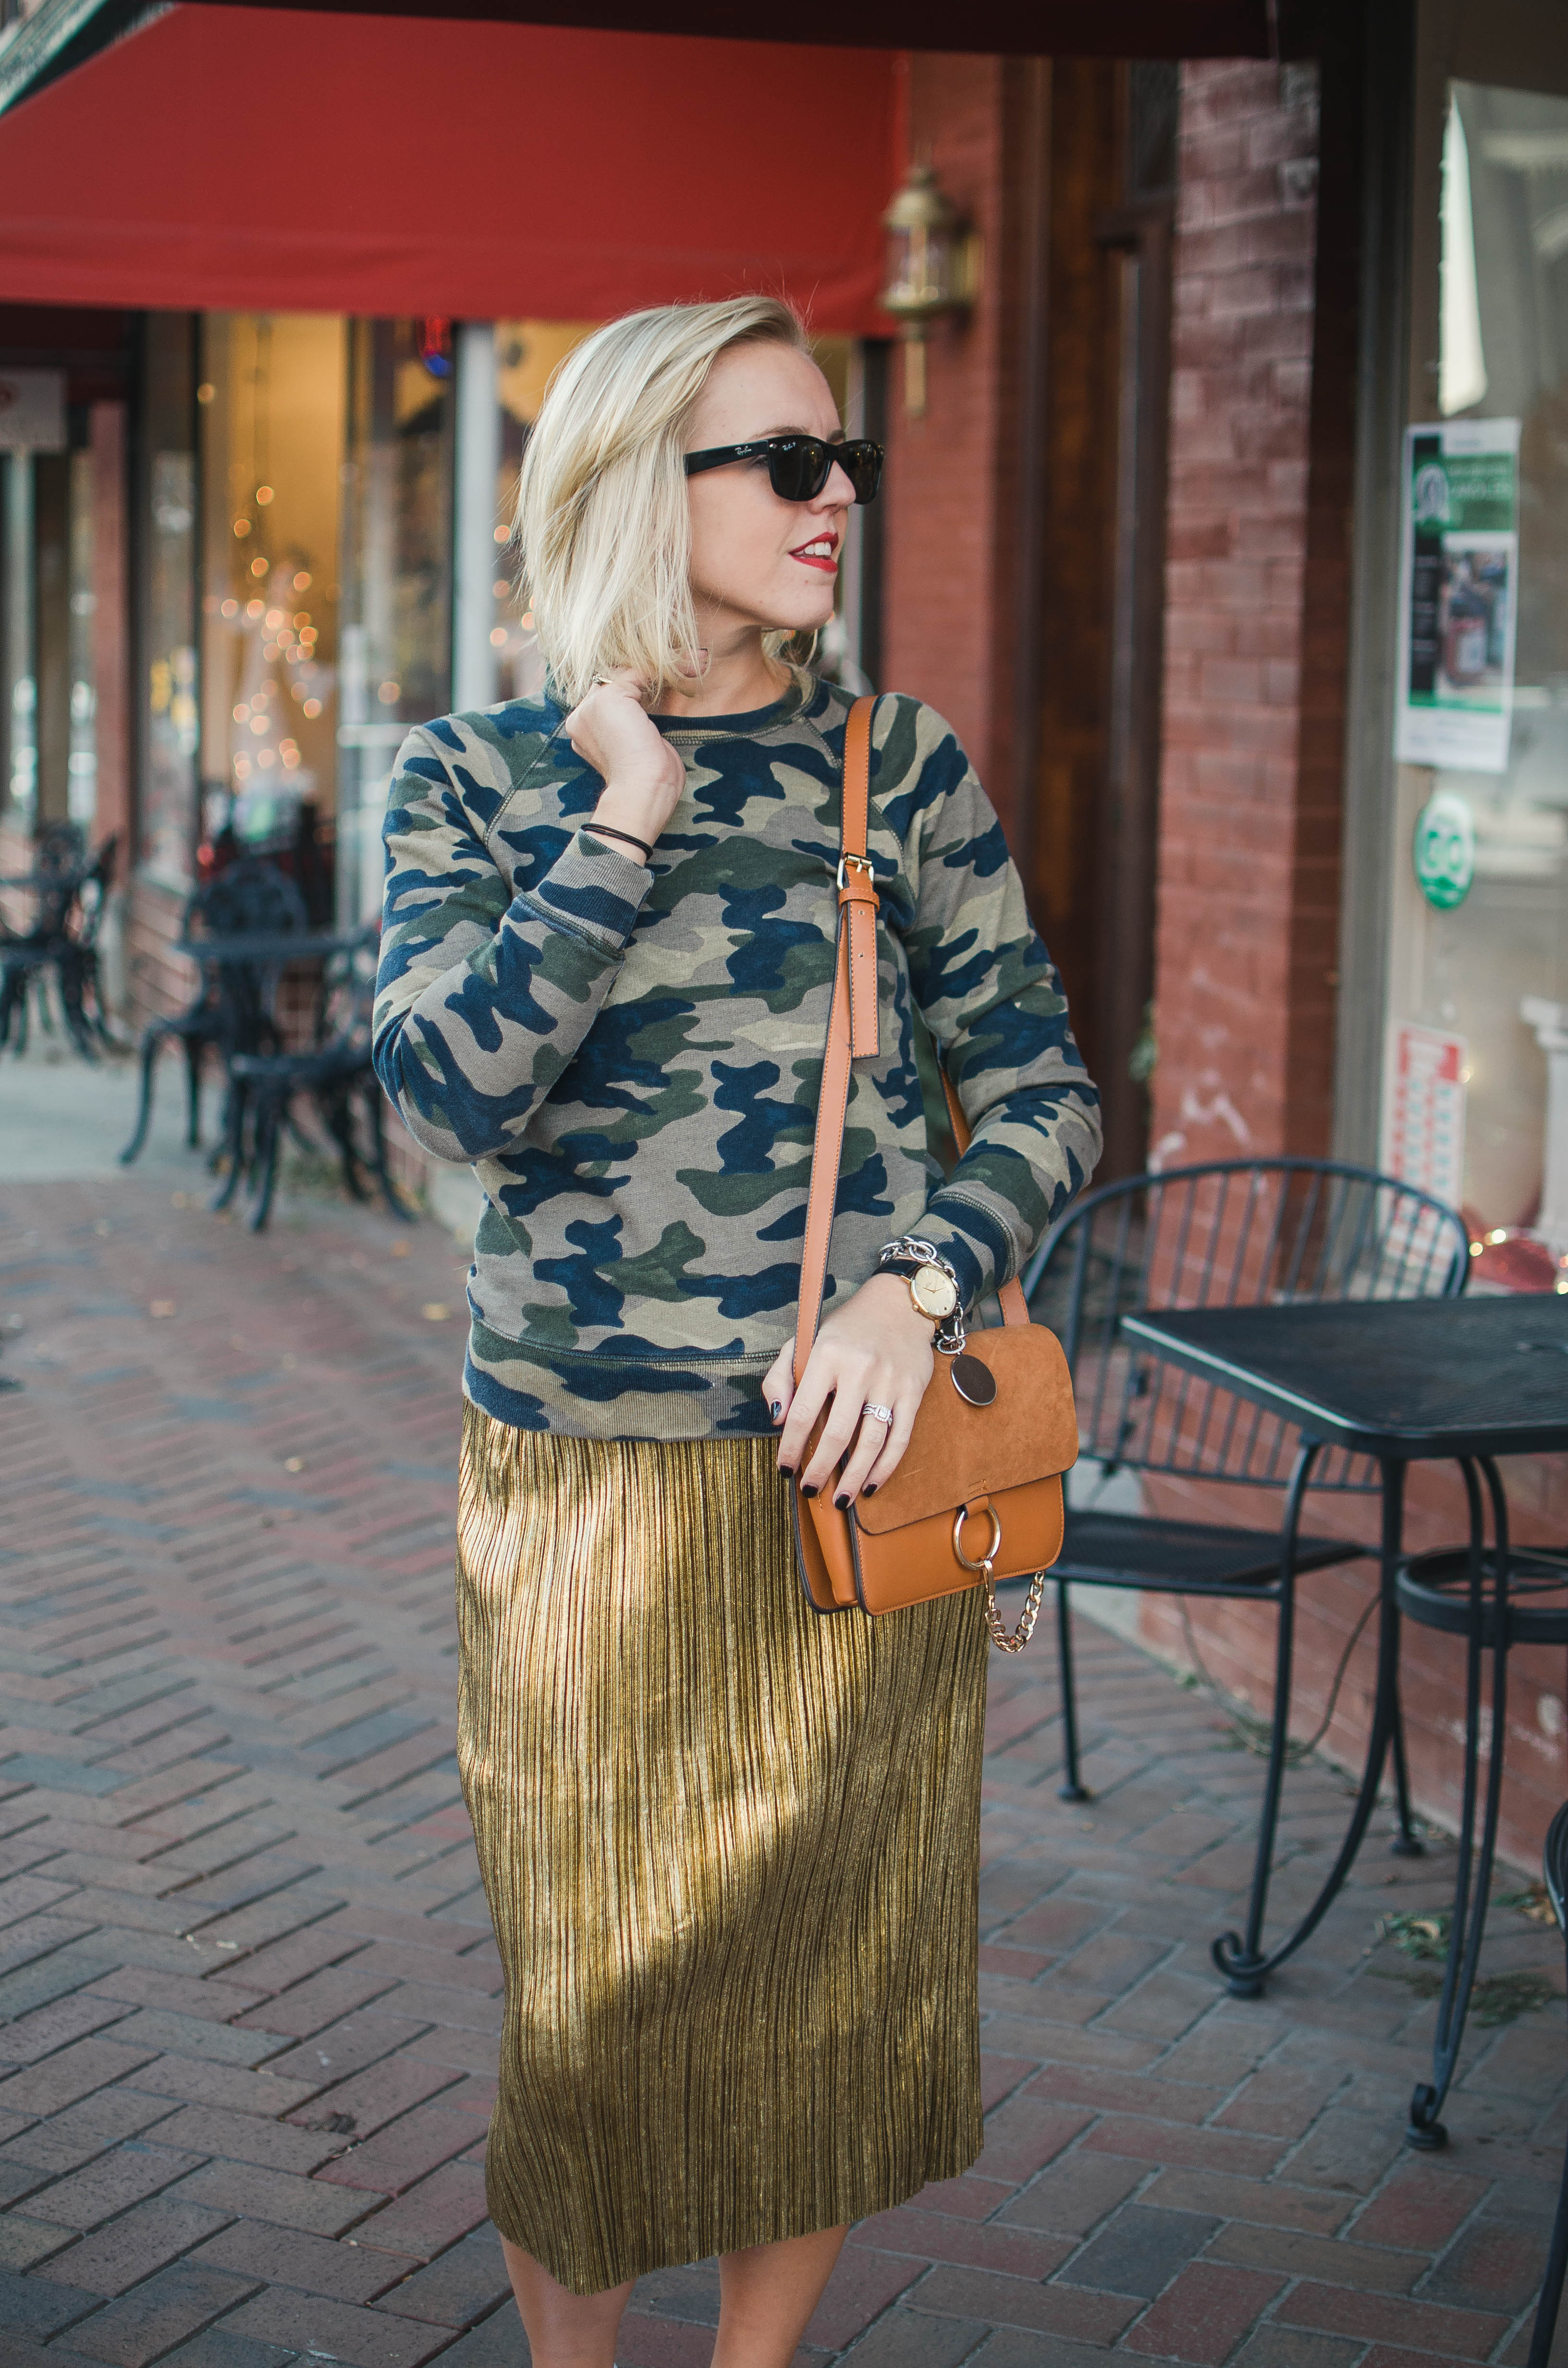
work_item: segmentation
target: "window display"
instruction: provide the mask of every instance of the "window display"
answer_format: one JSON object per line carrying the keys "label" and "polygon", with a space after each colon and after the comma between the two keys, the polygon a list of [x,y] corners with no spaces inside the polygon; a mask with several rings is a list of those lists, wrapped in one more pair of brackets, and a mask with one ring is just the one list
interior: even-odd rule
{"label": "window display", "polygon": [[[1443,157],[1437,387],[1444,424],[1410,432],[1400,754],[1413,762],[1401,774],[1392,1019],[1416,1023],[1462,1045],[1464,1209],[1482,1250],[1474,1279],[1517,1289],[1568,1289],[1568,1178],[1548,1174],[1549,1042],[1568,1022],[1568,99],[1458,81],[1451,85]],[[1419,575],[1423,531],[1432,552],[1425,609]],[[1460,502],[1436,474],[1463,472]],[[1559,1127],[1551,1155],[1568,1157]]]}
{"label": "window display", "polygon": [[203,837],[209,848],[227,843],[286,861],[320,918],[330,911],[329,868],[337,700],[339,487],[346,394],[343,323],[333,315],[212,314],[203,318],[199,404],[203,487],[202,736]]}

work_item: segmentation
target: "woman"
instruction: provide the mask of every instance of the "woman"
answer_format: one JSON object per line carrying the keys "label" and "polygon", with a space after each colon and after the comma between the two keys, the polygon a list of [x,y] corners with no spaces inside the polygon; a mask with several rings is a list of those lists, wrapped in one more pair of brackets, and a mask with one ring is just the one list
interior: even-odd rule
{"label": "woman", "polygon": [[[849,506],[875,493],[881,451],[847,444],[797,319],[777,301],[751,298],[635,314],[588,337],[557,374],[528,443],[517,513],[527,589],[551,675],[546,696],[414,731],[392,788],[376,1065],[415,1138],[437,1156],[473,1162],[486,1195],[472,1273],[459,1541],[460,1765],[507,1985],[487,2187],[537,2368],[607,2368],[633,2279],[655,2268],[721,2255],[717,2368],[785,2368],[852,2221],[964,2170],[980,2146],[975,1952],[979,1774],[987,1637],[975,1595],[881,1619],[814,1617],[794,1576],[784,1474],[849,1500],[895,1470],[933,1365],[932,1321],[881,1250],[915,1229],[968,1303],[1010,1274],[1090,1171],[1099,1145],[1095,1100],[994,814],[950,731],[913,699],[881,699],[875,718],[869,848],[881,896],[882,1053],[856,1071],[822,1326],[797,1391],[790,1360],[816,1097],[834,966],[839,786],[848,697],[779,655],[829,620]],[[973,1128],[973,1144],[947,1183],[929,1154],[913,1046],[916,1010],[934,1034]]]}

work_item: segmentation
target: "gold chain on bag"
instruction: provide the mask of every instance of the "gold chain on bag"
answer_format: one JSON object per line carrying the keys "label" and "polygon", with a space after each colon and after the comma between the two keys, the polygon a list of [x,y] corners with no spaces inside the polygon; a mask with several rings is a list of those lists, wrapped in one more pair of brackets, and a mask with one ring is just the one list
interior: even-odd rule
{"label": "gold chain on bag", "polygon": [[983,1590],[986,1620],[991,1640],[995,1648],[1004,1654],[1016,1655],[1023,1650],[1031,1638],[1043,1598],[1047,1576],[1043,1570],[1035,1574],[1016,1631],[1009,1636],[997,1610],[994,1586],[991,1577],[990,1558],[983,1564]]}

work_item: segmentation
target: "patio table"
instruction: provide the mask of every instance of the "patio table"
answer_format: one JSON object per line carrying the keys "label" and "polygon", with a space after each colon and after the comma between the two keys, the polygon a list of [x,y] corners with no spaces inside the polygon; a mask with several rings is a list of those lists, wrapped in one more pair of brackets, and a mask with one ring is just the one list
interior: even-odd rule
{"label": "patio table", "polygon": [[[1403,1494],[1411,1463],[1451,1459],[1462,1465],[1470,1503],[1471,1565],[1480,1570],[1483,1509],[1475,1469],[1484,1475],[1492,1508],[1496,1600],[1506,1604],[1510,1557],[1506,1497],[1495,1458],[1568,1450],[1568,1298],[1554,1294],[1170,1311],[1124,1316],[1123,1333],[1165,1360],[1223,1386],[1300,1429],[1305,1462],[1335,1446],[1377,1459],[1381,1483],[1378,1650],[1373,1713],[1363,1770],[1343,1843],[1323,1887],[1292,1932],[1265,1952],[1261,1882],[1244,1937],[1227,1932],[1213,1942],[1213,1958],[1234,1991],[1256,1996],[1264,1979],[1308,1940],[1345,1883],[1368,1828],[1390,1751],[1405,1797],[1398,1678]],[[1433,2081],[1416,2089],[1406,2137],[1418,2147],[1445,2143],[1437,2114],[1453,2072],[1479,1944],[1497,1813],[1504,1722],[1498,1720],[1473,1916],[1469,1918],[1470,1820],[1478,1739],[1472,1716],[1467,1739],[1466,1812],[1449,1941],[1450,1961],[1434,2047]]]}
{"label": "patio table", "polygon": [[237,931],[197,937],[184,937],[175,941],[172,951],[193,960],[223,963],[251,962],[267,965],[287,963],[355,951],[374,941],[377,925],[371,923],[353,931]]}

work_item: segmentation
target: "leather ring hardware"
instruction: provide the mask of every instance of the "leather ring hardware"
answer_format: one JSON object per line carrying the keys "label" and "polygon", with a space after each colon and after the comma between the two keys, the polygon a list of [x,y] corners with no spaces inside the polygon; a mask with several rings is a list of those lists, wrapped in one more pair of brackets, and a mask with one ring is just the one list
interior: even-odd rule
{"label": "leather ring hardware", "polygon": [[[989,1576],[1002,1542],[1002,1522],[994,1503],[988,1497],[980,1500],[976,1506],[960,1506],[954,1519],[953,1546],[956,1558],[965,1569]],[[992,1529],[992,1538],[988,1551],[979,1561],[973,1560],[965,1552],[962,1543],[963,1526],[971,1512],[983,1511],[989,1518]]]}

